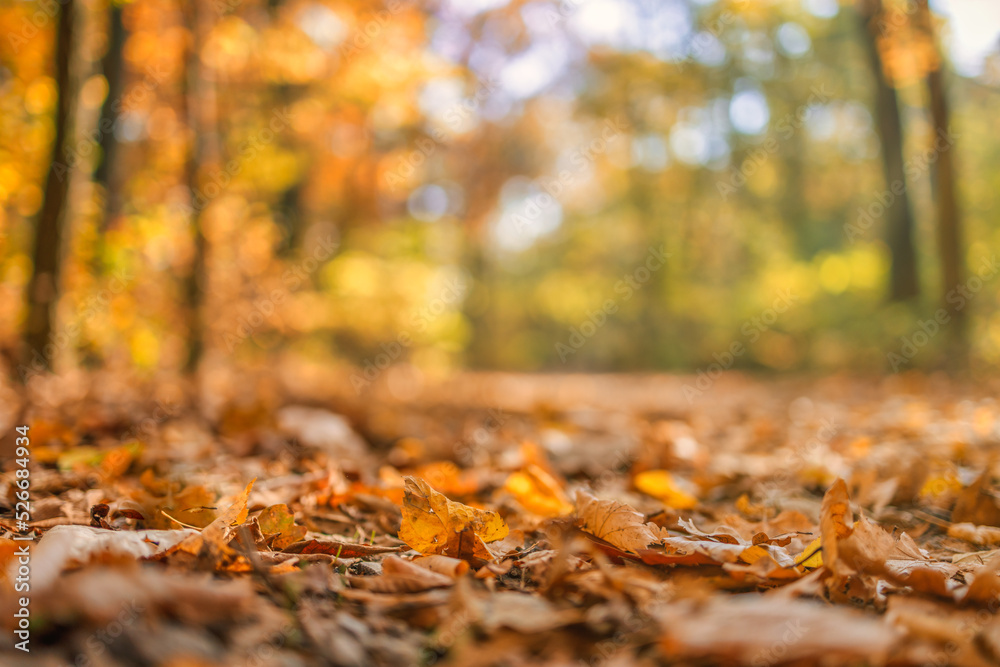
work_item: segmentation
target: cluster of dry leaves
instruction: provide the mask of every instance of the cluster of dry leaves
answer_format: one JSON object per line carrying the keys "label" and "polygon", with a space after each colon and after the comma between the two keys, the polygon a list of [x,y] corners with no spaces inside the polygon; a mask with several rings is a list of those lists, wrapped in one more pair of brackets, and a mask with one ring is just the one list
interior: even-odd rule
{"label": "cluster of dry leaves", "polygon": [[[993,457],[1000,434],[1000,404],[987,392],[914,376],[875,383],[836,379],[805,385],[719,381],[704,401],[688,404],[673,380],[594,380],[592,395],[553,387],[548,401],[518,395],[518,382],[479,378],[493,389],[457,394],[454,386],[401,401],[375,397],[363,404],[294,405],[292,393],[229,397],[212,414],[163,406],[162,396],[128,400],[92,391],[59,405],[22,404],[16,415],[30,425],[32,448],[32,654],[17,653],[11,631],[0,638],[4,665],[472,665],[795,664],[992,665],[1000,660],[1000,495],[995,491]],[[12,630],[14,558],[13,465],[0,478],[0,622]],[[647,403],[629,400],[629,391],[655,394]]]}

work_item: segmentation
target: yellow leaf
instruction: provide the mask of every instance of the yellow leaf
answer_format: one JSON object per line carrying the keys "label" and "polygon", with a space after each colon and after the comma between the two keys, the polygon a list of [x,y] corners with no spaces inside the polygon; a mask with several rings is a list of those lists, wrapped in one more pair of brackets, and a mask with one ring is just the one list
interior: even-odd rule
{"label": "yellow leaf", "polygon": [[402,510],[402,524],[398,537],[412,548],[424,554],[438,554],[468,560],[493,560],[494,556],[485,544],[504,538],[510,532],[507,525],[496,511],[476,509],[451,500],[435,490],[422,479],[408,476],[405,480],[405,489]]}
{"label": "yellow leaf", "polygon": [[534,464],[528,464],[523,470],[511,474],[505,482],[504,489],[513,495],[524,508],[533,513],[545,517],[560,517],[572,513],[574,508],[566,496],[557,480],[542,468]]}
{"label": "yellow leaf", "polygon": [[697,498],[679,488],[671,474],[665,470],[650,470],[638,474],[634,479],[634,483],[637,489],[660,500],[670,507],[676,509],[691,509],[697,506]]}
{"label": "yellow leaf", "polygon": [[919,494],[923,499],[934,500],[953,492],[957,492],[963,489],[962,483],[955,470],[947,470],[940,473],[928,476],[920,489]]}
{"label": "yellow leaf", "polygon": [[759,545],[754,545],[743,550],[743,552],[739,555],[739,559],[745,563],[752,564],[762,558],[770,555],[768,551]]}
{"label": "yellow leaf", "polygon": [[821,538],[818,537],[803,550],[804,551],[795,557],[795,565],[806,568],[817,568],[823,565],[821,542]]}
{"label": "yellow leaf", "polygon": [[276,504],[266,508],[260,513],[258,520],[261,532],[266,536],[275,535],[272,545],[275,549],[282,550],[293,543],[303,540],[307,533],[306,528],[295,524],[293,515],[289,510],[286,504]]}

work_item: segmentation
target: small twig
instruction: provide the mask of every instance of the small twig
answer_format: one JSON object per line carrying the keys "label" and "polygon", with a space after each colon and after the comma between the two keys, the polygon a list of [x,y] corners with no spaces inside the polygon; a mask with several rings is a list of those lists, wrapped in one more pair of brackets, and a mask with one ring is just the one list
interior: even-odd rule
{"label": "small twig", "polygon": [[173,517],[163,510],[161,508],[160,512],[169,519],[184,527],[200,531],[204,529],[193,525],[187,524]]}
{"label": "small twig", "polygon": [[946,529],[950,527],[952,523],[916,509],[909,510],[913,516],[919,519]]}

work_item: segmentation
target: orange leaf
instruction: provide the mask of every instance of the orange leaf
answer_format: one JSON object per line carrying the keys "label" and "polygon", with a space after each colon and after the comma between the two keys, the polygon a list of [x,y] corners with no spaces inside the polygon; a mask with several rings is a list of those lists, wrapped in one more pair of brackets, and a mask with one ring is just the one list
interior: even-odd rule
{"label": "orange leaf", "polygon": [[398,536],[412,548],[424,554],[439,554],[467,560],[494,560],[495,556],[485,544],[505,538],[509,531],[508,526],[495,511],[476,509],[451,500],[435,490],[423,480],[415,477],[406,477],[404,501],[402,508],[402,525]]}

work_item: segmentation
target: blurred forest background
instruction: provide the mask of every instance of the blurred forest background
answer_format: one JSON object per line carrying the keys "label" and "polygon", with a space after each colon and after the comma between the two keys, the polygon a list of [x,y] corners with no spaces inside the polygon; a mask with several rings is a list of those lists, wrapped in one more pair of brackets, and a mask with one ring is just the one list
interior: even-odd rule
{"label": "blurred forest background", "polygon": [[13,375],[26,379],[48,368],[138,369],[147,374],[208,367],[264,368],[296,359],[350,369],[358,390],[389,366],[429,378],[460,368],[580,371],[742,368],[773,371],[894,371],[968,364],[974,373],[990,374],[1000,361],[1000,317],[994,253],[1000,246],[997,196],[1000,7],[990,0],[772,0],[426,0],[135,0],[0,1],[0,341]]}

